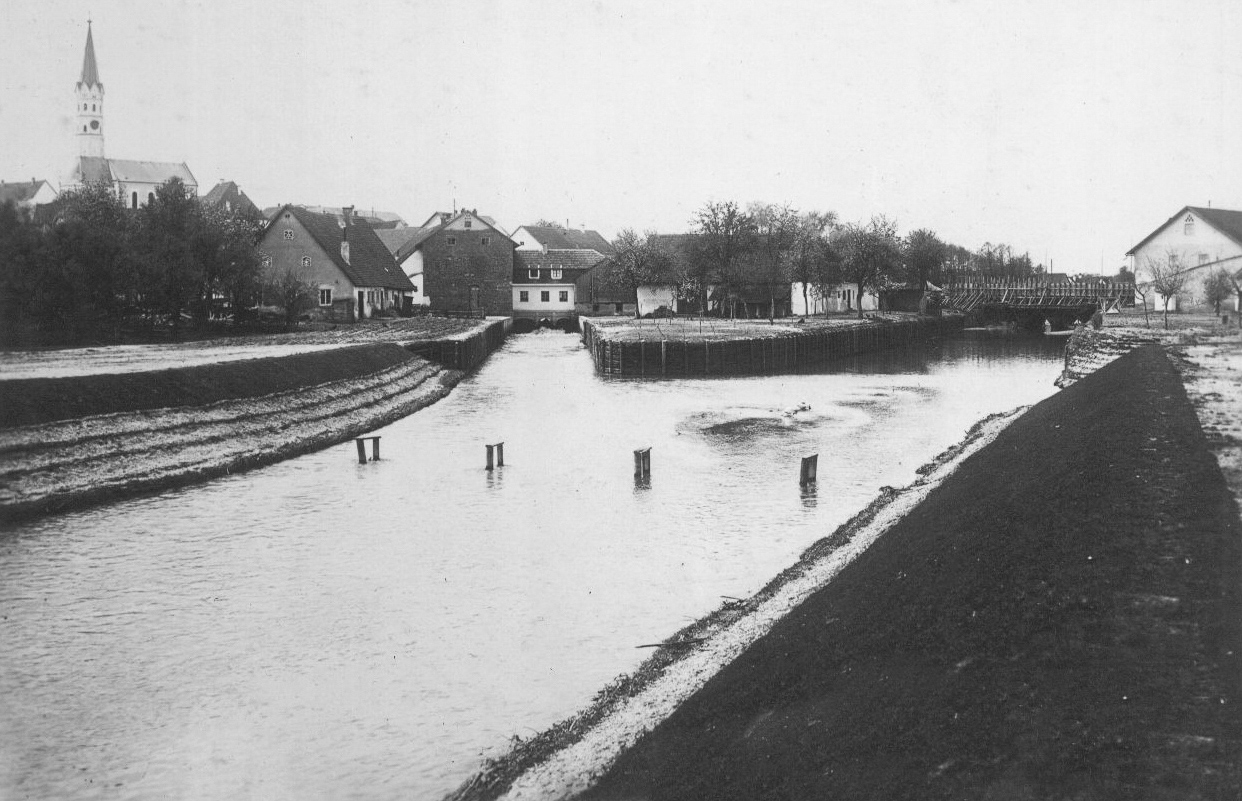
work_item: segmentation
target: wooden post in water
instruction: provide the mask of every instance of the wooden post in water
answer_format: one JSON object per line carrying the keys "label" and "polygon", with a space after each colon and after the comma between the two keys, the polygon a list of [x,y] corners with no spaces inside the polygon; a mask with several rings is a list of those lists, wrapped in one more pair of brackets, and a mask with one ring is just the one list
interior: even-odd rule
{"label": "wooden post in water", "polygon": [[490,444],[486,444],[486,470],[491,472],[494,468],[494,445]]}
{"label": "wooden post in water", "polygon": [[367,463],[365,448],[365,441],[361,438],[356,438],[356,444],[359,464],[365,464]]}
{"label": "wooden post in water", "polygon": [[497,466],[502,467],[504,466],[504,442],[500,442],[495,444],[497,461]]}
{"label": "wooden post in water", "polygon": [[817,481],[817,465],[818,453],[807,457],[803,457],[801,462],[800,485],[804,486]]}
{"label": "wooden post in water", "polygon": [[661,339],[661,374],[665,376],[667,372],[666,367],[667,345],[667,340]]}
{"label": "wooden post in water", "polygon": [[650,455],[651,447],[643,449],[634,450],[634,459],[635,469],[634,476],[636,481],[646,481],[650,479],[651,467],[651,457]]}

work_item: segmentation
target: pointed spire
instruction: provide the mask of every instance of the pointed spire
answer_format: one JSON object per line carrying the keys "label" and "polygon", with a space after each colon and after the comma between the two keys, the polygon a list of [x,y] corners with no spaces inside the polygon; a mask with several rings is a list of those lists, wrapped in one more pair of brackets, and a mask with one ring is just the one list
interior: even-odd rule
{"label": "pointed spire", "polygon": [[88,33],[86,41],[84,57],[81,75],[79,83],[88,87],[97,85],[103,87],[99,78],[94,47],[90,20],[88,20]]}

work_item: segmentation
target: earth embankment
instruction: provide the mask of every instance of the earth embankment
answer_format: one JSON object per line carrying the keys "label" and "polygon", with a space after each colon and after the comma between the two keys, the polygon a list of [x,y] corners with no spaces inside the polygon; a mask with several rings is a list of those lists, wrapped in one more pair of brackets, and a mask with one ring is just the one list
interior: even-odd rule
{"label": "earth embankment", "polygon": [[1242,792],[1242,532],[1235,506],[1173,365],[1159,347],[1140,347],[1034,407],[971,457],[904,518],[629,750],[584,797],[591,799],[650,798],[1195,798],[1234,799]]}
{"label": "earth embankment", "polygon": [[6,419],[35,422],[0,429],[0,522],[51,513],[204,480],[279,461],[349,439],[393,421],[445,396],[463,375],[429,362],[390,342],[286,356],[125,375],[96,375],[0,382],[6,398],[22,398]]}

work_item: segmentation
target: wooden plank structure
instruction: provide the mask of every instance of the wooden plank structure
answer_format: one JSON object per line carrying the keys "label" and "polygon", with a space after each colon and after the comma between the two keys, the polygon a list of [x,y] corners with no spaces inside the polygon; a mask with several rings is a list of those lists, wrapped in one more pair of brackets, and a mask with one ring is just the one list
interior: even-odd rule
{"label": "wooden plank structure", "polygon": [[423,357],[438,362],[451,369],[468,371],[478,366],[495,350],[503,344],[512,320],[498,320],[467,336],[432,341],[412,342],[405,345],[406,349]]}
{"label": "wooden plank structure", "polygon": [[945,287],[946,306],[968,313],[983,306],[1006,307],[1020,309],[1061,309],[1094,306],[1107,314],[1134,299],[1135,284],[1105,280],[1049,283],[1033,279],[1013,281],[979,279],[952,283]]}
{"label": "wooden plank structure", "polygon": [[370,440],[372,444],[372,456],[371,461],[380,461],[380,436],[357,437],[355,439],[359,464],[366,464],[368,460],[366,454],[365,441]]}
{"label": "wooden plank structure", "polygon": [[862,353],[912,345],[928,334],[960,330],[964,324],[964,318],[954,315],[894,322],[881,319],[870,324],[832,328],[811,327],[774,336],[713,340],[654,339],[636,341],[622,341],[607,338],[607,332],[586,318],[581,319],[583,341],[599,373],[616,377],[703,376],[791,373]]}

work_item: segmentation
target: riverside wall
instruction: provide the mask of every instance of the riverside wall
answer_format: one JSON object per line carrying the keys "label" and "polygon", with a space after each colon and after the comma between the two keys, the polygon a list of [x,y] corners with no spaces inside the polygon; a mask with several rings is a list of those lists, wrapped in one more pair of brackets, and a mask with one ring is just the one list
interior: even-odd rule
{"label": "riverside wall", "polygon": [[512,329],[514,318],[507,317],[500,319],[493,319],[481,328],[460,335],[437,340],[413,342],[404,345],[411,352],[454,370],[469,371],[479,366],[491,353],[502,345]]}
{"label": "riverside wall", "polygon": [[910,345],[928,335],[962,330],[964,319],[958,315],[897,321],[878,320],[868,324],[830,328],[820,327],[773,336],[696,340],[678,339],[626,341],[607,337],[606,331],[585,318],[581,320],[583,340],[600,374],[622,377],[674,377],[788,373],[818,366],[843,357]]}

